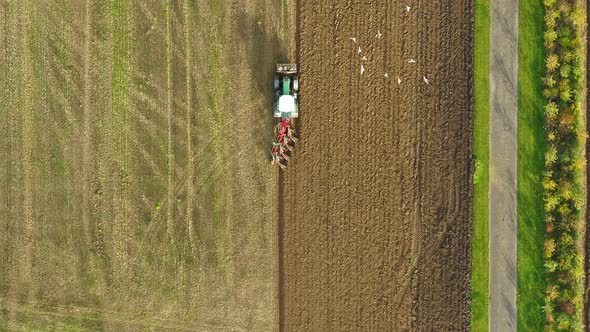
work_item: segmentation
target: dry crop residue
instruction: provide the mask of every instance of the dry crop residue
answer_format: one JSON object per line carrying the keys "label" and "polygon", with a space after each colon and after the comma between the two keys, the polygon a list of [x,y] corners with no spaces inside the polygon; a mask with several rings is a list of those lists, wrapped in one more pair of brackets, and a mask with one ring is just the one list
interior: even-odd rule
{"label": "dry crop residue", "polygon": [[272,71],[287,42],[280,39],[288,29],[290,12],[275,0],[60,1],[54,2],[25,0],[0,2],[0,202],[0,331],[45,330],[119,331],[136,330],[226,331],[231,330],[268,331],[277,330],[276,174],[266,158],[272,137]]}
{"label": "dry crop residue", "polygon": [[[402,1],[350,1],[300,1],[298,10],[301,113],[297,128],[301,137],[293,160],[282,176],[280,192],[281,327],[286,331],[305,330],[412,330],[458,331],[469,329],[472,165],[472,2],[467,0],[437,1],[412,1],[409,12]],[[366,70],[361,77],[361,63]]]}

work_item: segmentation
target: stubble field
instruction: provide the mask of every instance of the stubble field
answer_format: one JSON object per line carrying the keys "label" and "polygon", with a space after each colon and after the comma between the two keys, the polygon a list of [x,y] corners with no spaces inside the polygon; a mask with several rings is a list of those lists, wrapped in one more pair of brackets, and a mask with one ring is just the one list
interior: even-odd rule
{"label": "stubble field", "polygon": [[268,0],[242,1],[201,0],[171,1],[0,1],[0,230],[0,329],[42,329],[123,330],[151,329],[204,330],[273,330],[277,323],[276,175],[266,162],[273,124],[268,112],[272,91],[265,84],[272,81],[272,67],[290,47],[287,40],[290,9],[283,3]]}

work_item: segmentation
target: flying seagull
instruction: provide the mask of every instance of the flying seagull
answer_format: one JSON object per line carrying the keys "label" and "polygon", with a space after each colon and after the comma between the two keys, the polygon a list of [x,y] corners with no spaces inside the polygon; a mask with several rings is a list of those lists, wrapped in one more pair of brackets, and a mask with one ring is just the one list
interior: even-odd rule
{"label": "flying seagull", "polygon": [[385,73],[384,76],[386,78],[390,77],[389,76],[388,73]]}
{"label": "flying seagull", "polygon": [[367,61],[367,57],[365,56],[364,55],[361,59],[361,60],[366,61]]}
{"label": "flying seagull", "polygon": [[415,63],[416,61],[412,58],[407,62],[411,63]]}
{"label": "flying seagull", "polygon": [[360,73],[362,76],[365,70],[363,65],[361,64]]}
{"label": "flying seagull", "polygon": [[378,30],[377,34],[376,35],[377,38],[380,39],[382,35],[382,33]]}
{"label": "flying seagull", "polygon": [[424,82],[428,85],[429,84],[429,80],[424,76],[423,78]]}
{"label": "flying seagull", "polygon": [[356,44],[357,42],[355,37],[351,37],[350,39]]}
{"label": "flying seagull", "polygon": [[406,12],[409,12],[411,8],[410,6],[406,5],[405,4],[406,10]]}
{"label": "flying seagull", "polygon": [[398,85],[401,84],[401,79],[398,77],[397,79]]}
{"label": "flying seagull", "polygon": [[362,51],[359,45],[358,49],[358,53],[359,55]]}

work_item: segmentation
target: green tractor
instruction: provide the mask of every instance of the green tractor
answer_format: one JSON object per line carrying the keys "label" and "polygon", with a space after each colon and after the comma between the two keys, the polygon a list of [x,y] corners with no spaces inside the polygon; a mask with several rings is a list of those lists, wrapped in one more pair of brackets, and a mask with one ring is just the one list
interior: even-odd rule
{"label": "green tractor", "polygon": [[275,129],[275,140],[271,151],[272,163],[277,165],[283,170],[286,166],[286,162],[290,159],[294,144],[297,140],[295,133],[292,127],[292,119],[297,118],[299,105],[298,98],[298,89],[297,64],[276,64],[276,74],[274,78],[274,92],[273,113],[275,118],[281,118]]}
{"label": "green tractor", "polygon": [[273,109],[274,117],[277,118],[289,119],[298,117],[298,109],[299,105],[298,100],[298,89],[297,64],[276,64],[276,74],[274,78],[274,102]]}

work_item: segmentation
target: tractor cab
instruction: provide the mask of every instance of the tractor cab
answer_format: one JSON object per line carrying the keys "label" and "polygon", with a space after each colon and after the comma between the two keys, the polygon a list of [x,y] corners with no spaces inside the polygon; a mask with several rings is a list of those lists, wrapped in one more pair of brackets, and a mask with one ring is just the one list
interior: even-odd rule
{"label": "tractor cab", "polygon": [[[278,110],[279,108],[281,114],[290,115],[288,116],[280,116],[283,117],[297,117],[297,111],[296,100],[294,96],[290,95],[283,95],[279,97],[278,106]],[[277,117],[276,114],[275,117]],[[294,116],[291,115],[296,115]]]}
{"label": "tractor cab", "polygon": [[290,118],[298,118],[298,89],[297,64],[277,64],[276,69],[276,73],[274,79],[274,98],[273,109],[274,117],[287,119]]}

